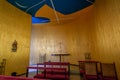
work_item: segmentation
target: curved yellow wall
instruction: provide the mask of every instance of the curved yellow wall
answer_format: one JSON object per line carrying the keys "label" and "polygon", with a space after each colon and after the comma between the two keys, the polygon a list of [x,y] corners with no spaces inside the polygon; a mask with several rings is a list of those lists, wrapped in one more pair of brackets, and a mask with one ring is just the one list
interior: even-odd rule
{"label": "curved yellow wall", "polygon": [[102,62],[114,62],[116,63],[117,71],[119,79],[120,79],[120,7],[119,3],[120,5],[120,0],[96,0],[95,7],[94,12],[95,10],[94,16],[95,14],[94,21],[94,26],[92,31],[91,29],[92,36],[93,42],[94,40],[92,47],[94,47],[93,50],[93,54],[94,52],[93,58],[96,60],[98,60]]}
{"label": "curved yellow wall", "polygon": [[[32,48],[33,53],[39,54],[40,53],[46,53],[47,55],[47,60],[59,60],[58,57],[51,57],[50,53],[51,54],[56,52],[54,51],[57,51],[59,47],[56,46],[60,41],[64,44],[65,48],[65,52],[71,54],[70,56],[63,59],[63,60],[68,61],[69,61],[72,63],[77,63],[78,60],[84,60],[84,53],[88,52],[92,53],[92,58],[93,60],[97,60],[103,62],[115,62],[116,64],[116,65],[118,76],[120,76],[120,68],[119,70],[120,64],[120,60],[119,62],[120,56],[120,9],[119,11],[120,5],[120,0],[96,0],[95,4],[93,5],[94,7],[94,9],[86,9],[82,11],[84,12],[79,13],[79,18],[77,15],[77,18],[73,21],[68,20],[67,24],[52,25],[48,24],[44,25],[33,25],[33,33],[32,37],[36,38],[31,40],[35,43],[34,48]],[[39,51],[38,53],[34,51],[35,45],[41,46],[40,47],[36,49]],[[36,62],[36,63],[39,61],[33,61],[33,63]],[[35,35],[38,34],[40,35]]]}
{"label": "curved yellow wall", "polygon": [[[31,17],[27,14],[24,13],[18,9],[14,7],[8,3],[7,2],[6,0],[0,0],[0,60],[1,62],[3,58],[7,59],[6,66],[5,74],[8,75],[10,75],[12,71],[13,73],[14,71],[18,73],[19,74],[24,73],[26,71],[26,67],[28,66],[29,61],[30,43],[31,27]],[[12,43],[15,41],[13,40],[17,40],[18,44],[18,47],[17,52],[13,52],[11,51],[12,45]]]}
{"label": "curved yellow wall", "polygon": [[[39,53],[43,54],[46,53],[47,57],[47,62],[48,60],[55,61],[59,61],[59,59],[60,58],[51,56],[52,53],[59,53],[59,43],[62,42],[63,46],[62,51],[63,49],[63,53],[70,53],[71,55],[67,57],[62,58],[62,61],[68,61],[71,63],[77,63],[78,60],[84,60],[84,53],[88,52],[92,53],[92,59],[101,61],[102,62],[113,62],[113,60],[116,64],[118,76],[120,76],[120,68],[119,70],[120,64],[120,60],[119,62],[120,54],[120,22],[120,12],[119,8],[120,0],[96,0],[95,4],[92,6],[95,6],[93,10],[93,7],[87,8],[83,10],[79,14],[79,18],[78,16],[76,17],[72,20],[65,21],[65,24],[62,20],[63,23],[57,23],[53,24],[49,23],[47,24],[33,25],[32,31],[31,50],[31,55],[32,56],[37,59],[35,61],[31,56],[31,62],[31,63],[35,63],[39,62]],[[15,71],[19,73],[21,73],[25,72],[27,65],[28,67],[29,59],[30,42],[31,24],[31,17],[28,15],[22,12],[9,4],[4,0],[0,0],[0,59],[6,58],[7,60],[6,71],[6,75],[10,75],[11,72]],[[17,40],[18,44],[18,48],[17,52],[11,52],[12,44],[14,40]]]}
{"label": "curved yellow wall", "polygon": [[[49,23],[47,24],[43,24],[33,25],[32,31],[31,53],[31,59],[30,57],[31,64],[34,64],[39,62],[40,54],[46,54],[47,58],[46,61],[59,61],[59,57],[51,56],[52,53],[57,53],[55,54],[64,53],[69,53],[70,55],[71,56],[62,57],[62,61],[69,61],[71,63],[79,64],[78,63],[79,60],[84,60],[84,53],[89,52],[91,52],[91,48],[90,44],[91,40],[89,30],[91,29],[92,25],[91,23],[93,15],[92,12],[93,12],[92,10],[93,6],[90,7],[85,9],[79,12],[79,17],[77,17],[75,16],[76,19],[70,20],[64,20],[61,22],[60,20],[60,23],[54,22]],[[60,42],[62,43],[61,46],[62,53],[61,51],[60,53]],[[65,21],[66,23],[63,22]]]}

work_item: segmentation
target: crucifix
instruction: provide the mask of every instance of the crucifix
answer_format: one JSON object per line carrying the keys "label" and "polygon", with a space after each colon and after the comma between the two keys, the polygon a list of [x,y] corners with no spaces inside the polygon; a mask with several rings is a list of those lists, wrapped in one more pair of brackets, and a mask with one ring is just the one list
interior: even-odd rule
{"label": "crucifix", "polygon": [[60,52],[59,54],[51,54],[51,56],[59,56],[60,61],[59,59],[60,63],[61,61],[62,56],[67,56],[71,54],[68,54],[64,53],[66,54],[62,53],[62,42],[59,42],[60,48],[59,46]]}

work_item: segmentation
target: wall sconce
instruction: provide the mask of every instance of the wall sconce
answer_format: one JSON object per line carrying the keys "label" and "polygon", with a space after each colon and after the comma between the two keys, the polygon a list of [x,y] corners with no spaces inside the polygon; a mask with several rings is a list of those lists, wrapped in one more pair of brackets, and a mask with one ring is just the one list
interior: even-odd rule
{"label": "wall sconce", "polygon": [[12,44],[12,52],[16,52],[17,50],[17,41],[15,40]]}

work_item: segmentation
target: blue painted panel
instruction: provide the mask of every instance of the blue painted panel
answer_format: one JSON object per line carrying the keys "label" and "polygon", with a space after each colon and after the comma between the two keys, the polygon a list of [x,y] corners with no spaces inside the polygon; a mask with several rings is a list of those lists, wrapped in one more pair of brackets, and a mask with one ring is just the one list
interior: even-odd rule
{"label": "blue painted panel", "polygon": [[[88,0],[90,1],[84,0],[52,0],[52,1],[55,7],[55,10],[64,14],[70,14],[85,8],[91,5],[92,5],[95,0]],[[52,9],[53,7],[52,8],[53,5],[51,4],[51,0],[46,0],[46,4],[48,4]]]}
{"label": "blue painted panel", "polygon": [[23,11],[28,13],[32,15],[33,17],[35,14],[39,9],[40,8],[45,4],[45,0],[7,0],[7,1],[16,7],[22,10]]}
{"label": "blue painted panel", "polygon": [[47,18],[41,17],[32,17],[32,24],[36,24],[45,23],[47,23],[51,21]]}

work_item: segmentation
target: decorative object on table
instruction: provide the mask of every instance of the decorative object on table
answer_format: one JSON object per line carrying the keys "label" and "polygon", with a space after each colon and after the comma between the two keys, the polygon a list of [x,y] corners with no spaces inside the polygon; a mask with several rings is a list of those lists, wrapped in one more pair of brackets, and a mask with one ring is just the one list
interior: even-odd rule
{"label": "decorative object on table", "polygon": [[16,52],[17,50],[17,44],[18,46],[16,39],[12,44],[12,52]]}
{"label": "decorative object on table", "polygon": [[91,60],[91,53],[87,52],[89,53],[85,53],[85,60]]}
{"label": "decorative object on table", "polygon": [[59,47],[57,52],[50,55],[53,56],[58,56],[59,58],[59,62],[62,62],[62,56],[69,56],[71,54],[66,53],[64,48],[65,48],[63,43],[62,42],[61,40],[58,44]]}

